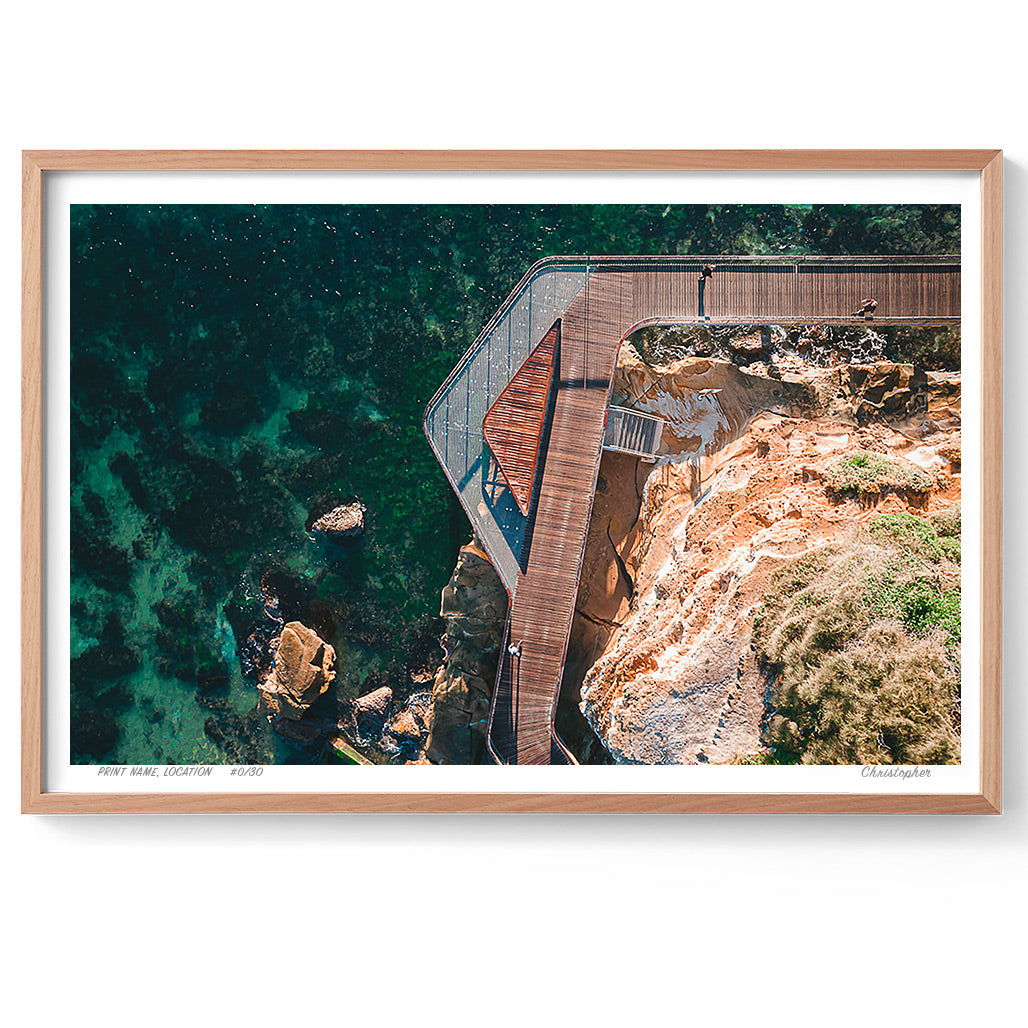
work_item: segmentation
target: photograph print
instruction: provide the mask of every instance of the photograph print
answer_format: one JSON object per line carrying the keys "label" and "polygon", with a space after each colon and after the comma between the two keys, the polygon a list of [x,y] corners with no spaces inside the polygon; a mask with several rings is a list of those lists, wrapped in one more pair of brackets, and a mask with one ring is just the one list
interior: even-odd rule
{"label": "photograph print", "polygon": [[959,205],[482,205],[75,205],[71,209],[71,571],[70,762],[89,765],[632,764],[944,765],[961,763],[961,226]]}

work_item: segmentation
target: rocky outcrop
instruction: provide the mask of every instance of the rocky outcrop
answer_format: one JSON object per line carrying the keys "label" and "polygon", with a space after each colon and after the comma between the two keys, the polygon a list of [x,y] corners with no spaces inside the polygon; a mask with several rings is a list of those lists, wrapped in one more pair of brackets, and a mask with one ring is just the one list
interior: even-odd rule
{"label": "rocky outcrop", "polygon": [[928,407],[927,415],[937,429],[950,430],[959,427],[961,418],[961,382],[959,373],[951,372],[927,372]]}
{"label": "rocky outcrop", "polygon": [[876,421],[894,421],[909,418],[927,409],[928,380],[924,372],[912,365],[881,362],[871,366],[847,365],[836,369],[843,400],[849,404],[856,422],[863,425]]}
{"label": "rocky outcrop", "polygon": [[295,620],[284,627],[275,652],[275,661],[271,672],[259,685],[259,710],[266,715],[290,721],[299,721],[317,699],[327,691],[335,677],[335,649],[321,639],[320,635]]}
{"label": "rocky outcrop", "polygon": [[[934,484],[928,496],[918,498],[916,512],[925,516],[959,501],[959,379],[929,380],[910,365],[882,364],[831,368],[778,367],[779,378],[755,363],[745,371],[721,361],[691,358],[649,368],[626,346],[620,360],[614,389],[623,402],[666,418],[659,462],[651,467],[614,454],[603,455],[569,654],[566,688],[581,680],[581,711],[615,761],[629,763],[728,762],[760,751],[767,685],[752,647],[753,623],[774,571],[787,559],[845,538],[876,514],[911,510],[915,498],[884,492],[872,506],[826,489],[828,470],[849,454],[880,454],[898,466],[928,471]],[[930,405],[940,418],[925,416]]]}
{"label": "rocky outcrop", "polygon": [[[891,362],[813,366],[754,332],[725,344],[747,360],[676,356],[665,363],[648,363],[629,345],[620,353],[611,402],[660,416],[666,421],[655,466],[620,453],[602,454],[558,711],[558,728],[582,762],[610,760],[629,763],[728,762],[760,752],[768,686],[753,649],[753,623],[775,570],[792,557],[837,541],[876,514],[914,510],[923,517],[959,501],[959,374],[925,373],[911,364]],[[436,674],[429,712],[428,757],[437,763],[473,763],[486,758],[486,724],[508,598],[484,553],[473,544],[464,548],[443,600],[445,662]],[[887,460],[890,471],[930,482],[928,490],[882,490],[865,496],[831,488],[832,470],[842,458],[861,455]]]}
{"label": "rocky outcrop", "polygon": [[322,536],[333,541],[342,541],[358,538],[364,532],[364,516],[367,510],[361,502],[355,502],[350,504],[336,507],[316,519],[311,526],[311,531],[316,535]]}
{"label": "rocky outcrop", "polygon": [[340,704],[338,718],[333,728],[336,734],[330,742],[332,746],[341,739],[367,762],[397,764],[426,763],[425,751],[428,733],[429,690],[425,687],[433,679],[419,672],[409,677],[407,681],[397,680],[395,689],[387,685],[374,687],[361,695]]}
{"label": "rocky outcrop", "polygon": [[937,376],[931,384],[925,373],[912,365],[881,362],[871,365],[842,365],[828,368],[812,367],[792,355],[773,355],[771,359],[741,368],[731,362],[697,357],[685,357],[663,365],[648,365],[631,346],[624,346],[618,358],[612,402],[660,416],[666,421],[661,453],[706,458],[722,449],[744,430],[755,413],[764,412],[790,417],[826,419],[859,426],[875,420],[904,420],[920,416],[927,410],[930,391],[944,392],[945,376]]}
{"label": "rocky outcrop", "polygon": [[785,327],[752,324],[720,325],[713,323],[672,326],[650,326],[633,335],[633,342],[652,363],[665,362],[687,356],[714,357],[746,365],[756,359],[770,359],[777,363],[791,355],[801,357],[807,365],[827,368],[847,364],[868,365],[887,360],[916,363],[927,370],[958,370],[960,365],[960,326],[903,326],[869,322],[860,325],[822,324]]}
{"label": "rocky outcrop", "polygon": [[732,355],[740,362],[752,361],[770,354],[774,347],[771,331],[767,327],[744,335],[733,336],[728,343],[728,348]]}
{"label": "rocky outcrop", "polygon": [[389,732],[396,740],[417,744],[420,740],[423,726],[412,709],[408,708],[402,711],[393,718],[388,727]]}
{"label": "rocky outcrop", "polygon": [[484,552],[474,542],[462,547],[453,575],[442,593],[441,614],[446,620],[446,631],[442,641],[444,660],[436,675],[432,690],[428,718],[429,734],[426,754],[433,763],[459,764],[478,763],[487,760],[486,734],[489,708],[508,605],[506,590]]}

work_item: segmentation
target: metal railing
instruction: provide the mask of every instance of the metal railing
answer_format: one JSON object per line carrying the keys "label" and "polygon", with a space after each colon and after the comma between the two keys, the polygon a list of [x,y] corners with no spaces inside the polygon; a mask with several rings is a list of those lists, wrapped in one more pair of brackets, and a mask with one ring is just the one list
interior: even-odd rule
{"label": "metal railing", "polygon": [[508,591],[514,590],[528,521],[498,473],[482,433],[483,418],[503,389],[585,285],[590,270],[584,264],[546,262],[533,268],[486,326],[429,403],[424,425],[427,438]]}

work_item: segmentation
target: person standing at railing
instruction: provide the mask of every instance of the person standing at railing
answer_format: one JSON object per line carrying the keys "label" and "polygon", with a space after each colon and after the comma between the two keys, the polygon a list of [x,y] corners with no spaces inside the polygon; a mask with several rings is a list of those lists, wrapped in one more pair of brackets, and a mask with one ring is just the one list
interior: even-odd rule
{"label": "person standing at railing", "polygon": [[704,303],[705,290],[706,280],[713,276],[714,270],[710,264],[703,264],[698,279],[698,317],[706,319]]}

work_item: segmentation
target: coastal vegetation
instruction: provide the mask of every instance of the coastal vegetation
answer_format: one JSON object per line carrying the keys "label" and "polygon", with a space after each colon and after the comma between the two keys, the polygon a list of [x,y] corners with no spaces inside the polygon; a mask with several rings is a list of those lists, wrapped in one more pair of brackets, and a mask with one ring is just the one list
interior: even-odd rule
{"label": "coastal vegetation", "polygon": [[888,459],[880,454],[866,451],[858,451],[840,458],[825,469],[824,479],[829,489],[838,494],[850,493],[865,497],[878,497],[890,491],[903,495],[927,495],[937,483],[935,477],[915,465]]}
{"label": "coastal vegetation", "polygon": [[877,516],[846,544],[822,549],[790,561],[776,575],[755,622],[754,642],[770,677],[769,715],[764,738],[774,761],[820,764],[938,764],[959,762],[960,573],[959,510],[928,518],[907,513]]}

